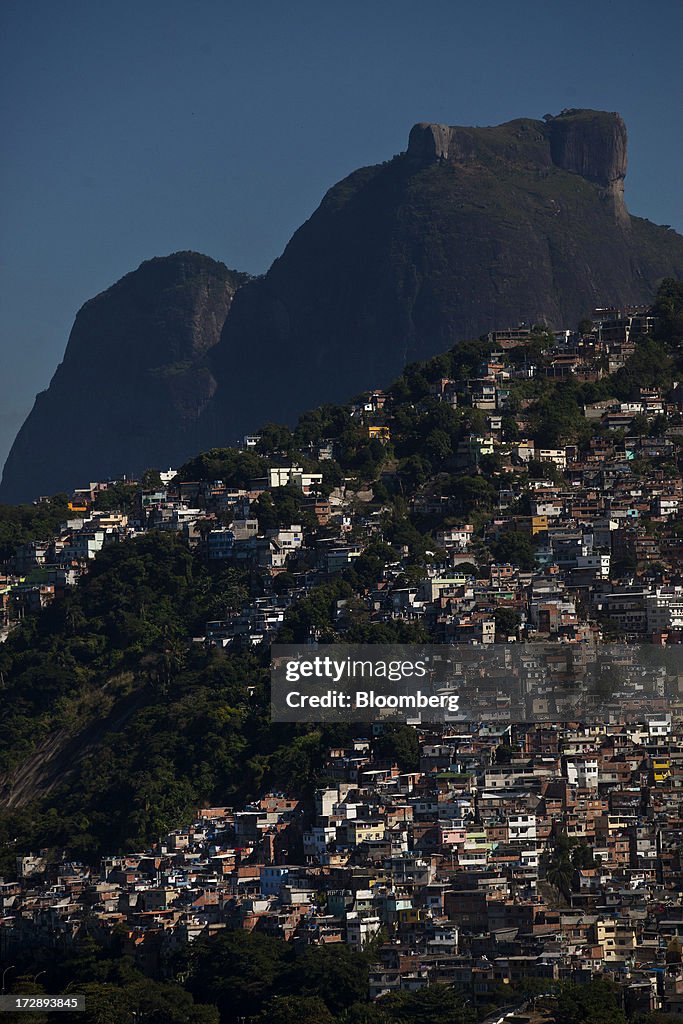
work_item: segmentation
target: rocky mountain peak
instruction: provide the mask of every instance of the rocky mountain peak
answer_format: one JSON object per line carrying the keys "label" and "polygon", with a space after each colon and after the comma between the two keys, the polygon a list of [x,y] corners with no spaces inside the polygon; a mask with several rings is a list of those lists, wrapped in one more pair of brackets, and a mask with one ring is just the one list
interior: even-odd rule
{"label": "rocky mountain peak", "polygon": [[585,109],[566,109],[556,116],[547,115],[543,120],[519,119],[494,127],[472,128],[424,122],[416,124],[410,132],[407,157],[421,164],[446,163],[454,165],[477,165],[489,168],[498,163],[510,168],[548,170],[553,167],[576,174],[605,190],[605,197],[612,201],[614,217],[624,224],[627,218],[623,197],[627,160],[627,134],[624,122],[619,114]]}
{"label": "rocky mountain peak", "polygon": [[410,133],[407,154],[423,162],[444,161],[463,163],[479,160],[488,161],[493,154],[512,163],[529,158],[531,149],[536,148],[535,158],[541,166],[553,165],[580,175],[606,188],[625,177],[627,164],[627,134],[624,122],[619,114],[589,110],[566,109],[556,116],[547,115],[543,120],[519,119],[494,127],[475,128],[424,122],[414,125]]}

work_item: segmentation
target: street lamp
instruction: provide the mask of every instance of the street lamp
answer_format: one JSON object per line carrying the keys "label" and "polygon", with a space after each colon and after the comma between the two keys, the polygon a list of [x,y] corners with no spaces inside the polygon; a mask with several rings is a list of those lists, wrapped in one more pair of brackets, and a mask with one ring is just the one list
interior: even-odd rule
{"label": "street lamp", "polygon": [[44,974],[47,973],[47,969],[44,969],[36,974],[33,979],[33,983],[36,984],[39,977]]}
{"label": "street lamp", "polygon": [[12,969],[15,969],[15,965],[11,965],[4,969],[2,976],[2,994],[5,995],[5,977],[7,972]]}

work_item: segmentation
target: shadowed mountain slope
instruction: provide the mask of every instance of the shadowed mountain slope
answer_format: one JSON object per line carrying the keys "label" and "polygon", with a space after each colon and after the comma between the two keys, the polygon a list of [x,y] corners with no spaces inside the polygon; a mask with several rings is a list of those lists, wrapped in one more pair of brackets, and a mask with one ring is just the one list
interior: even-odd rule
{"label": "shadowed mountain slope", "polygon": [[185,252],[150,260],[83,306],[76,318],[65,353],[48,389],[37,396],[35,405],[18,434],[6,463],[0,493],[3,501],[26,500],[110,476],[135,473],[149,466],[163,467],[181,462],[198,448],[200,416],[216,391],[216,382],[207,363],[207,354],[217,343],[235,291],[248,277],[230,270],[222,264],[196,253]]}

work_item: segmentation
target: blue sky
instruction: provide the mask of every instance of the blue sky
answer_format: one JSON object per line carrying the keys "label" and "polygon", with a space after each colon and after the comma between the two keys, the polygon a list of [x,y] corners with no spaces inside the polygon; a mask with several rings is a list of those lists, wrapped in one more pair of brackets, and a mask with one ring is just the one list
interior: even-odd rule
{"label": "blue sky", "polygon": [[683,36],[683,7],[678,0],[599,2],[421,0],[347,0],[342,4],[314,1],[140,0],[4,0],[0,7],[0,115],[5,155],[0,171],[0,464],[37,391],[46,387],[63,353],[73,318],[81,304],[149,257],[191,248],[253,273],[265,271],[297,227],[314,210],[327,188],[354,168],[386,159],[405,148],[410,125],[419,120],[484,125],[581,106],[620,111],[627,123],[630,143],[626,198],[631,212],[683,230],[680,40]]}

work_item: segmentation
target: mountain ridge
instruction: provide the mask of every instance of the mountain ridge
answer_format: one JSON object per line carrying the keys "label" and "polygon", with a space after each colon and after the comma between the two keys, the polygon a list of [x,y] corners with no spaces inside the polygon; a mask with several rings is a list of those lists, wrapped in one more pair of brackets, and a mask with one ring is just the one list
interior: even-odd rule
{"label": "mountain ridge", "polygon": [[[623,188],[627,162],[626,127],[617,113],[573,109],[539,120],[520,118],[495,127],[477,128],[420,123],[411,130],[406,151],[380,165],[358,169],[332,187],[265,274],[252,280],[203,257],[206,275],[232,275],[225,295],[199,313],[199,294],[190,287],[189,308],[176,301],[161,319],[122,325],[117,345],[128,354],[121,362],[138,367],[132,428],[126,405],[111,400],[106,387],[95,388],[88,402],[80,400],[91,385],[72,353],[73,335],[94,310],[88,302],[78,314],[63,363],[20,430],[7,461],[0,490],[0,500],[15,501],[76,485],[80,480],[180,461],[194,449],[233,442],[267,419],[291,424],[301,409],[389,383],[409,362],[425,359],[463,339],[526,320],[572,327],[596,305],[649,302],[663,277],[683,277],[683,236],[627,213]],[[139,359],[149,351],[140,341],[161,328],[171,337],[206,334],[211,343],[155,366]],[[149,287],[147,312],[161,309],[170,289]],[[52,424],[65,408],[71,411],[70,429],[56,434]],[[103,331],[96,321],[88,327],[96,338]]]}

